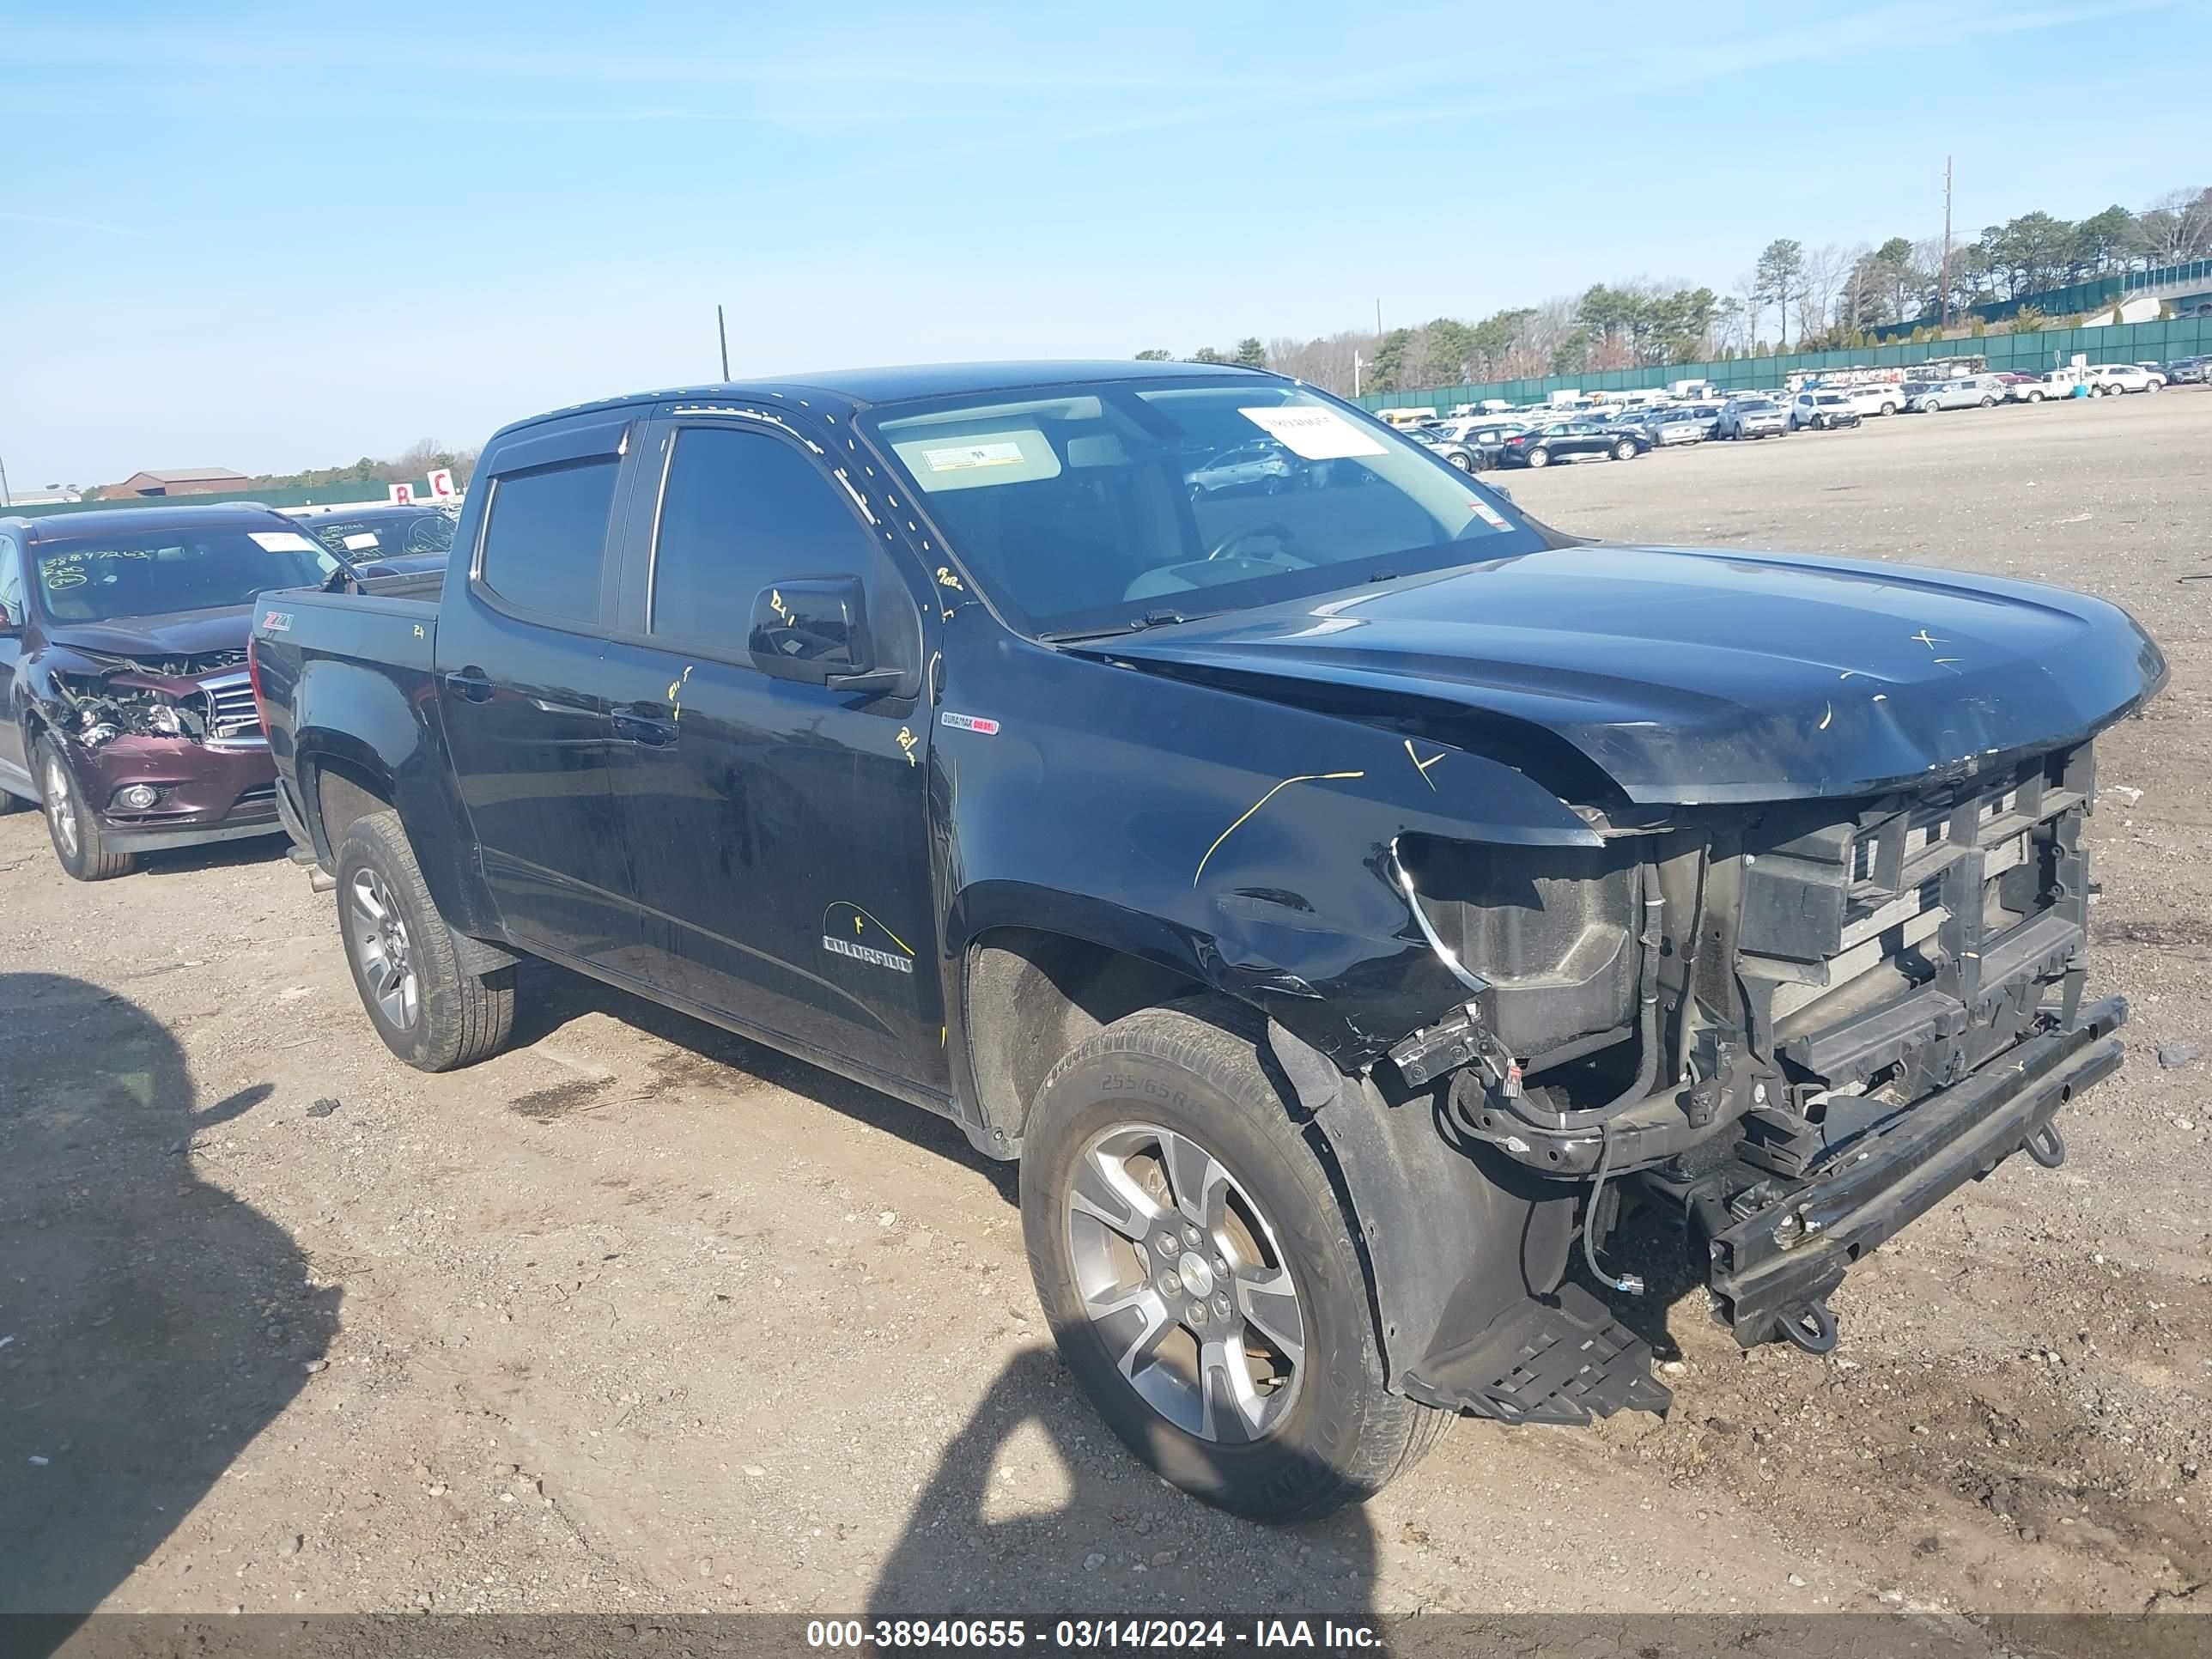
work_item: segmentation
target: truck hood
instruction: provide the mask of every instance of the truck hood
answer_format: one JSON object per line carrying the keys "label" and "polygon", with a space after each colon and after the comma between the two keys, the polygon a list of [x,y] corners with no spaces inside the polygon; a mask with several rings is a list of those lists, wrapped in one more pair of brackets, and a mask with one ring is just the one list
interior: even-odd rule
{"label": "truck hood", "polygon": [[1403,730],[1510,763],[1571,800],[1616,789],[1632,803],[1692,805],[1862,795],[2081,739],[2134,708],[2165,682],[2160,650],[2125,612],[2106,602],[2038,585],[1885,564],[1731,551],[1580,544],[1326,599],[1146,630],[1084,648],[1133,666]]}
{"label": "truck hood", "polygon": [[49,641],[57,646],[108,656],[125,657],[138,660],[188,658],[207,653],[242,650],[246,646],[253,610],[240,605],[162,615],[119,617],[106,621],[50,623],[44,631]]}

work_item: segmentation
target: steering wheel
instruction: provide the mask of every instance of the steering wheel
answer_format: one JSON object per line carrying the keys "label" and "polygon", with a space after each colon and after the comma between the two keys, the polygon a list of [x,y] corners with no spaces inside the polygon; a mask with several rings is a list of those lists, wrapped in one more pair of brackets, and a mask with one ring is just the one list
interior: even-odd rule
{"label": "steering wheel", "polygon": [[1204,562],[1238,556],[1235,550],[1249,541],[1265,537],[1273,538],[1278,544],[1274,554],[1249,556],[1255,562],[1271,562],[1296,556],[1288,553],[1287,545],[1296,538],[1288,526],[1277,520],[1267,520],[1233,530],[1221,538],[1204,555]]}

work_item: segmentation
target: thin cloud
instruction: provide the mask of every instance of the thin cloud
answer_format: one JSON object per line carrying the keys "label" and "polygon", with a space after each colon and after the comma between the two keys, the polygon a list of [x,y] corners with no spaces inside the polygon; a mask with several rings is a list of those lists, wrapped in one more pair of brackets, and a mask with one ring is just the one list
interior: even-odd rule
{"label": "thin cloud", "polygon": [[0,210],[0,219],[51,227],[83,230],[122,236],[136,235],[137,232],[130,228],[74,218],[9,210]]}

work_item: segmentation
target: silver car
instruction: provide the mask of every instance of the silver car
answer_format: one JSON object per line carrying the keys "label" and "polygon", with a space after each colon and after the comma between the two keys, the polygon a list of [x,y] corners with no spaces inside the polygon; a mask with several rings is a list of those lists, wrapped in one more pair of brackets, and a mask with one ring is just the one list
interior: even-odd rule
{"label": "silver car", "polygon": [[1648,435],[1655,448],[1693,444],[1703,441],[1708,434],[1708,422],[1680,410],[1661,410],[1641,413],[1625,424],[1635,424]]}
{"label": "silver car", "polygon": [[1991,407],[2006,399],[2007,387],[1991,375],[1976,375],[1942,382],[1923,391],[1908,403],[1907,408],[1921,412],[1972,407]]}
{"label": "silver car", "polygon": [[1764,398],[1731,399],[1721,408],[1715,436],[1728,439],[1758,439],[1771,435],[1786,435],[1790,429],[1790,414],[1780,404]]}

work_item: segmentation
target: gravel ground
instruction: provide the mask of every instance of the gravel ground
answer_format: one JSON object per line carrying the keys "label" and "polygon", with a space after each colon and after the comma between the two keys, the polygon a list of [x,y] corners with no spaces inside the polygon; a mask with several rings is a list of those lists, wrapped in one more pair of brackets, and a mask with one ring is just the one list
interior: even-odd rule
{"label": "gravel ground", "polygon": [[[356,1006],[325,897],[264,845],[157,858],[134,878],[88,888],[60,877],[35,816],[0,820],[0,1608],[110,1611],[1179,1612],[1232,1605],[1327,1613],[1561,1610],[2131,1610],[2185,1605],[2212,1573],[2200,1464],[2212,1458],[2212,1292],[2204,1205],[2212,1068],[2212,560],[2200,531],[2212,512],[2212,392],[1877,421],[1862,429],[1512,477],[1519,500],[1565,527],[1610,538],[1821,550],[2052,580],[2125,603],[2165,644],[2175,673],[2165,697],[2103,743],[2094,989],[2135,999],[2130,1065],[2064,1119],[2073,1158],[2055,1175],[2016,1158],[1868,1261],[1835,1299],[1846,1340],[1825,1363],[1772,1347],[1741,1356],[1688,1292],[1627,1310],[1661,1345],[1677,1409],[1571,1431],[1463,1423],[1425,1464],[1364,1510],[1272,1531],[1205,1510],[1137,1469],[1061,1376],[1026,1283],[1011,1177],[933,1120],[748,1043],[551,969],[527,972],[516,1049],[463,1075],[426,1079],[388,1059]],[[1662,1289],[1683,1284],[1657,1237],[1644,1265]]]}

